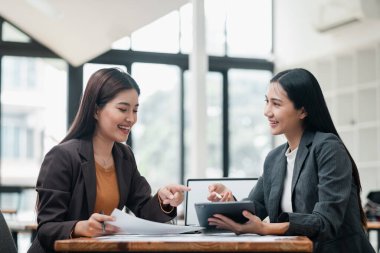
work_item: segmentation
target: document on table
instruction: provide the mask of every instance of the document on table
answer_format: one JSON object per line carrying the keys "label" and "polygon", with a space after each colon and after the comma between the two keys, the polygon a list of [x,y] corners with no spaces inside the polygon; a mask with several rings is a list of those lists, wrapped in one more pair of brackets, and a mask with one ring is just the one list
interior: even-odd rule
{"label": "document on table", "polygon": [[139,218],[121,211],[118,209],[114,209],[110,216],[115,217],[116,221],[106,222],[107,224],[111,224],[120,228],[120,231],[116,234],[134,234],[151,235],[174,234],[178,234],[198,231],[204,228],[203,227],[193,226],[184,226],[155,222]]}

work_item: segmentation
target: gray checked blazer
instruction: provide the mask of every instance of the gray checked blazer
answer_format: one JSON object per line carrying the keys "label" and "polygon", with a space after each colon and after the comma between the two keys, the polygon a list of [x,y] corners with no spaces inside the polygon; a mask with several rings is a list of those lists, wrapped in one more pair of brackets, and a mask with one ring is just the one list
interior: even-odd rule
{"label": "gray checked blazer", "polygon": [[290,225],[286,235],[304,235],[313,240],[314,252],[322,253],[340,252],[351,253],[370,253],[374,251],[368,240],[360,220],[360,213],[358,203],[357,188],[352,175],[352,165],[347,152],[339,138],[333,134],[327,133],[305,131],[300,142],[297,152],[291,189],[293,213],[285,213],[281,211],[281,200],[287,166],[285,153],[289,144],[284,144],[271,151],[265,160],[263,173],[254,189],[250,193],[248,198],[255,202],[255,214],[262,219],[268,216],[273,223],[289,221]]}

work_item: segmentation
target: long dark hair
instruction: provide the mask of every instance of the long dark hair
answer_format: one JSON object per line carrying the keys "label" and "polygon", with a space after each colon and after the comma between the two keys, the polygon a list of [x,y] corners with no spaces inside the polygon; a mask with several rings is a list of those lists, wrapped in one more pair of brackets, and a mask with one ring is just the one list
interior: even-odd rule
{"label": "long dark hair", "polygon": [[82,138],[88,138],[92,136],[95,130],[96,125],[96,121],[94,117],[97,108],[102,108],[108,102],[114,98],[120,91],[131,89],[135,89],[139,96],[140,92],[139,87],[135,80],[127,73],[117,68],[104,68],[106,69],[101,69],[92,74],[88,82],[77,113],[73,122],[65,138],[60,142],[62,143],[71,139]]}
{"label": "long dark hair", "polygon": [[[293,103],[296,109],[304,108],[308,115],[305,119],[304,122],[305,129],[309,130],[335,134],[340,139],[341,139],[335,127],[326,104],[322,91],[318,82],[314,75],[305,69],[298,68],[283,71],[277,74],[271,79],[271,83],[279,83],[286,92],[289,98]],[[358,201],[360,212],[360,216],[363,226],[366,226],[367,220],[362,207],[360,194],[361,190],[361,184],[357,166],[346,146],[343,144],[350,159],[352,164],[352,172],[357,188]]]}

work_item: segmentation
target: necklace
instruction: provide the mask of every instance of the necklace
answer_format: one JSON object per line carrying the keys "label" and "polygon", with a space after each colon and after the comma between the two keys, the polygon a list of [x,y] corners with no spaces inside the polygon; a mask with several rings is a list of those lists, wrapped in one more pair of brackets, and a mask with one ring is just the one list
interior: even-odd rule
{"label": "necklace", "polygon": [[109,163],[113,156],[112,157],[112,152],[109,157],[106,159],[100,157],[99,155],[95,154],[95,160],[97,160],[99,164],[99,160],[101,161],[100,164],[103,168],[107,169],[110,165]]}

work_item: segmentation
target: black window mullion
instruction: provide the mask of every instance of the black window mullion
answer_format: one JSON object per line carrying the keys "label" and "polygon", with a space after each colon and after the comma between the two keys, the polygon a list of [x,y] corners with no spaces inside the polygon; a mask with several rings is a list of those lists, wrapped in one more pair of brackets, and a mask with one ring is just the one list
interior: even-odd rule
{"label": "black window mullion", "polygon": [[4,20],[0,15],[0,44],[3,40],[3,26]]}
{"label": "black window mullion", "polygon": [[228,177],[229,173],[229,107],[228,86],[228,75],[227,70],[223,71],[222,72],[223,79],[222,96],[222,149],[222,159],[223,177]]}
{"label": "black window mullion", "polygon": [[79,108],[81,96],[83,91],[83,65],[82,65],[78,67],[74,67],[71,65],[69,65],[68,72],[68,113],[67,117],[68,127],[72,124],[76,114]]}

